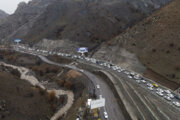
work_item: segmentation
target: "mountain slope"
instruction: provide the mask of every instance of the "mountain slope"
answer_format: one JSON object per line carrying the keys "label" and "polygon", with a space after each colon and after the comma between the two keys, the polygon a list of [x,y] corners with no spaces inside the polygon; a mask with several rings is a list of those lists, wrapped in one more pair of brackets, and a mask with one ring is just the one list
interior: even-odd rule
{"label": "mountain slope", "polygon": [[0,21],[4,19],[8,16],[8,14],[1,10],[0,11]]}
{"label": "mountain slope", "polygon": [[[180,30],[180,5],[179,7],[180,1],[178,0],[174,0],[173,2],[157,11],[147,18],[133,27],[128,29],[126,32],[121,34],[114,39],[103,45],[102,46],[100,50],[93,56],[97,57],[101,57],[104,55],[106,56],[114,54],[114,56],[110,58],[117,61],[114,61],[118,63],[119,63],[118,58],[118,56],[116,59],[116,55],[121,52],[120,48],[124,48],[129,51],[137,55],[139,59],[148,69],[153,71],[153,72],[157,73],[163,77],[161,83],[166,82],[166,79],[175,82],[174,87],[175,87],[177,83],[180,84]],[[114,53],[110,52],[109,49],[115,49]],[[137,69],[139,68],[135,68],[135,70]]]}
{"label": "mountain slope", "polygon": [[3,42],[7,42],[11,41],[15,38],[21,38],[25,43],[29,43],[34,44],[40,41],[44,38],[60,40],[61,39],[65,39],[69,40],[73,42],[79,42],[79,46],[88,46],[92,48],[94,46],[101,43],[102,41],[106,41],[117,35],[123,31],[128,27],[132,25],[149,14],[154,10],[159,8],[163,5],[168,3],[171,0],[157,0],[152,2],[151,0],[141,1],[143,0],[134,0],[133,2],[130,0],[33,0],[27,4],[23,3],[20,4],[14,15],[10,16],[7,21],[0,25],[0,39],[4,39]]}

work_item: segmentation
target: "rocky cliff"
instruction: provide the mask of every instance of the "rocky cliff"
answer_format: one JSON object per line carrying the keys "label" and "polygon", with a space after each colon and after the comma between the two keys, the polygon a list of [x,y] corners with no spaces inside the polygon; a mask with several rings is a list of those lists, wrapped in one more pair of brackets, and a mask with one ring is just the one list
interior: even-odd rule
{"label": "rocky cliff", "polygon": [[146,16],[150,14],[153,10],[158,9],[162,6],[168,3],[171,0],[155,0],[157,1],[147,0],[145,1],[139,0],[81,0],[32,0],[27,4],[23,2],[19,4],[19,6],[14,14],[8,17],[8,19],[0,25],[0,36],[1,42],[9,42],[16,38],[21,38],[24,43],[28,43],[33,44],[37,43],[44,38],[56,40],[60,40],[65,39],[72,42],[79,42],[79,46],[87,46],[91,48],[95,48],[103,42],[108,40],[117,35],[123,31],[128,27],[131,26]]}
{"label": "rocky cliff", "polygon": [[7,18],[8,14],[1,10],[0,11],[0,22],[6,18]]}
{"label": "rocky cliff", "polygon": [[[161,78],[163,83],[169,84],[168,80],[172,81],[180,85],[180,31],[179,33],[180,27],[180,5],[179,7],[180,2],[179,0],[175,0],[166,6],[155,12],[150,16],[131,28],[128,29],[123,33],[111,40],[103,44],[100,48],[93,56],[102,59],[111,60],[115,63],[124,65],[124,67],[128,67],[125,65],[129,65],[129,68],[138,71],[142,72],[144,71],[146,75],[152,75],[152,71],[155,73],[160,75],[162,77],[156,77],[159,82]],[[149,69],[145,72],[143,66],[143,65]],[[139,63],[139,59],[142,64]],[[152,77],[154,76],[149,76]]]}

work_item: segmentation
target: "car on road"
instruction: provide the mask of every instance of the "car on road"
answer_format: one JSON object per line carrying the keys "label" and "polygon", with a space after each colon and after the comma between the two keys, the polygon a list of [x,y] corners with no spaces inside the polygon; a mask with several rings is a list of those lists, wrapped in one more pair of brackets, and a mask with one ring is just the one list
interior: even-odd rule
{"label": "car on road", "polygon": [[180,96],[179,95],[175,95],[174,97],[179,100],[180,100]]}
{"label": "car on road", "polygon": [[149,87],[153,87],[153,86],[151,83],[147,83],[148,88]]}
{"label": "car on road", "polygon": [[142,83],[146,83],[146,80],[141,80]]}
{"label": "car on road", "polygon": [[130,75],[128,75],[128,78],[132,79],[132,76]]}
{"label": "car on road", "polygon": [[138,83],[142,82],[140,80],[136,80],[137,84]]}
{"label": "car on road", "polygon": [[148,87],[149,90],[153,91],[153,87]]}
{"label": "car on road", "polygon": [[84,72],[84,70],[82,69],[79,70],[82,72]]}
{"label": "car on road", "polygon": [[158,91],[155,93],[159,95],[159,96],[163,96],[163,93]]}
{"label": "car on road", "polygon": [[133,77],[135,74],[134,72],[130,72],[130,73]]}
{"label": "car on road", "polygon": [[160,87],[155,83],[151,84],[155,87]]}
{"label": "car on road", "polygon": [[173,101],[173,104],[178,107],[180,107],[180,103],[176,101]]}
{"label": "car on road", "polygon": [[174,98],[174,95],[172,94],[167,94],[167,96],[171,97],[169,98]]}
{"label": "car on road", "polygon": [[164,90],[160,88],[157,88],[158,93],[159,92],[162,92],[163,94]]}
{"label": "car on road", "polygon": [[96,85],[97,89],[100,89],[100,85]]}
{"label": "car on road", "polygon": [[169,90],[164,90],[165,93],[170,94],[171,94],[171,91]]}
{"label": "car on road", "polygon": [[138,74],[134,76],[134,80],[135,78],[136,80],[141,78],[140,77]]}
{"label": "car on road", "polygon": [[164,96],[165,99],[169,101],[171,101],[171,98],[168,96]]}
{"label": "car on road", "polygon": [[99,98],[102,98],[102,95],[99,95]]}
{"label": "car on road", "polygon": [[107,120],[108,116],[107,112],[104,112],[104,116]]}
{"label": "car on road", "polygon": [[124,71],[125,74],[129,75],[130,73],[128,71]]}

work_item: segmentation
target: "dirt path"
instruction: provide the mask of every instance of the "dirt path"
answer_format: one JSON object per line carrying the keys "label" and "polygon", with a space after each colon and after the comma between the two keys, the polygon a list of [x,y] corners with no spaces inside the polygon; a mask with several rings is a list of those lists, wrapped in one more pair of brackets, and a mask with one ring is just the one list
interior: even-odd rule
{"label": "dirt path", "polygon": [[[52,89],[53,90],[47,90],[47,92],[55,91],[56,95],[56,96],[58,99],[60,95],[67,95],[68,99],[67,103],[64,107],[60,109],[52,116],[50,120],[56,120],[70,109],[73,103],[74,99],[74,95],[72,91],[68,91]],[[13,69],[17,69],[20,72],[21,76],[20,78],[29,82],[34,86],[38,86],[43,89],[46,90],[46,89],[38,80],[38,79],[31,75],[29,75],[27,74],[31,71],[29,69],[22,67],[12,65],[4,63],[5,62],[0,62],[0,65],[2,65],[13,68]]]}

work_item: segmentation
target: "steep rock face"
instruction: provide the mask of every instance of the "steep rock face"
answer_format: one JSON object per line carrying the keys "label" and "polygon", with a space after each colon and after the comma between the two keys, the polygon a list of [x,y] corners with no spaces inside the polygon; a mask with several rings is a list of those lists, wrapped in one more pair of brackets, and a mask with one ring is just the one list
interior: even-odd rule
{"label": "steep rock face", "polygon": [[[120,52],[122,52],[121,48],[124,48],[132,53],[134,53],[139,59],[147,68],[160,75],[164,77],[162,81],[166,79],[174,82],[180,84],[180,31],[179,33],[180,27],[180,5],[179,7],[180,1],[178,0],[174,0],[174,1],[157,11],[152,14],[152,15],[145,19],[141,22],[129,29],[124,33],[121,34],[115,38],[108,42],[103,44],[99,50],[94,55],[94,57],[101,58],[103,58],[107,60],[110,59],[114,62],[121,64],[123,63],[121,59],[122,59],[123,54]],[[139,66],[139,65],[133,69],[136,71],[139,70]],[[127,56],[129,55],[126,55],[126,59],[130,59],[132,58]],[[136,58],[135,56],[134,59]]]}
{"label": "steep rock face", "polygon": [[171,0],[155,0],[157,1],[147,0],[145,1],[139,0],[81,0],[33,0],[27,4],[25,3],[21,3],[16,11],[13,15],[9,16],[7,21],[0,25],[0,39],[2,39],[2,42],[7,42],[11,41],[15,38],[21,38],[24,42],[33,44],[38,42],[44,38],[55,39],[67,39],[73,41],[79,41],[79,45],[81,46],[85,45],[91,47],[95,46],[99,44],[103,41],[106,41],[122,32],[128,27],[132,25],[141,19],[146,16],[154,10],[159,8],[163,5],[167,4]]}
{"label": "steep rock face", "polygon": [[[16,37],[16,36],[20,38],[28,33],[28,32],[38,16],[43,13],[46,8],[53,0],[34,0],[32,1],[30,1],[27,5],[25,2],[21,2],[18,6],[18,7],[14,14],[9,16],[6,21],[2,22],[0,25],[0,39],[2,39],[1,43],[2,42],[5,42],[12,41],[12,39]],[[17,34],[19,35],[16,35]]]}
{"label": "steep rock face", "polygon": [[1,10],[0,11],[0,22],[9,16],[8,15],[8,14]]}

